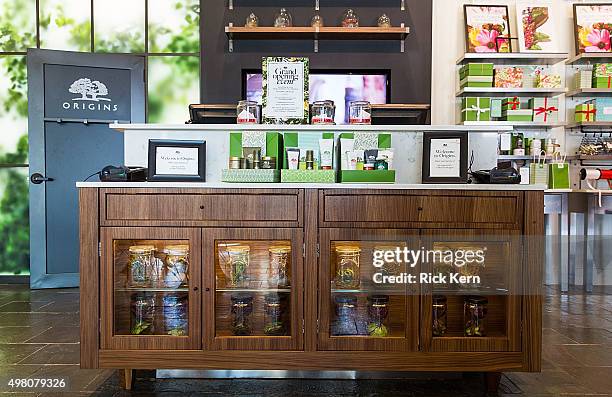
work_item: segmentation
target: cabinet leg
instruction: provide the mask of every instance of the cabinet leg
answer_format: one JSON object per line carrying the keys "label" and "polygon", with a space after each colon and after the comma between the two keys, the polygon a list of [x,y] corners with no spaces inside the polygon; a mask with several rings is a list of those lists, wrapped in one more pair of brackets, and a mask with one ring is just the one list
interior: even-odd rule
{"label": "cabinet leg", "polygon": [[125,390],[130,390],[132,389],[133,371],[132,369],[124,369],[123,372],[123,386]]}
{"label": "cabinet leg", "polygon": [[485,384],[487,393],[496,393],[498,390],[500,384],[501,378],[501,372],[486,372],[485,375]]}

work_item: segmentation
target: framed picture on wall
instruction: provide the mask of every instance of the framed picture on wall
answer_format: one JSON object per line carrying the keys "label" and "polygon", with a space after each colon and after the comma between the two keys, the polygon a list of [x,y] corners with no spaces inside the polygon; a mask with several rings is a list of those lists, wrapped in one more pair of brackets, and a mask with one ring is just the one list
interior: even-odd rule
{"label": "framed picture on wall", "polygon": [[612,28],[612,3],[600,3],[596,4],[592,3],[590,4],[574,4],[574,24],[575,44],[576,54],[587,52],[611,52],[611,47],[610,35]]}
{"label": "framed picture on wall", "polygon": [[466,52],[474,53],[493,52],[512,52],[510,40],[510,33],[508,11],[508,7],[504,5],[492,5],[488,6],[478,5],[469,5],[465,4],[464,9],[466,40]]}
{"label": "framed picture on wall", "polygon": [[520,52],[548,52],[550,53],[558,51],[558,34],[556,26],[556,11],[551,0],[517,0],[516,8],[517,18],[519,49]]}
{"label": "framed picture on wall", "polygon": [[468,132],[449,132],[445,133],[431,132],[423,132],[422,183],[467,183],[468,179],[467,171],[468,165]]}

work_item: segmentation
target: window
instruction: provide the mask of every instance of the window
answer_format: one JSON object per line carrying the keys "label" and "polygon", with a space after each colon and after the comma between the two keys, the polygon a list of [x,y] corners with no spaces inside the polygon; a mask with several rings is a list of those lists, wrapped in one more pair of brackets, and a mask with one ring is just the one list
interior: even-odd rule
{"label": "window", "polygon": [[113,53],[129,53],[144,56],[148,93],[147,120],[151,122],[170,123],[183,123],[188,117],[187,104],[199,101],[199,0],[0,0],[0,125],[2,129],[0,136],[0,275],[29,274],[28,179],[27,96],[26,50],[31,47],[60,50]]}

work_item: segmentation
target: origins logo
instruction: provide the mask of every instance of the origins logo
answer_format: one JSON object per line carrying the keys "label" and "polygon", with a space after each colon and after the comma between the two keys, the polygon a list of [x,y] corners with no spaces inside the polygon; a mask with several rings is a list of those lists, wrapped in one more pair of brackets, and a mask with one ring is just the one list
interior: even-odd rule
{"label": "origins logo", "polygon": [[[73,102],[64,102],[61,106],[65,109],[100,111],[116,112],[118,108],[117,104],[112,104],[112,99],[107,97],[109,93],[107,86],[102,82],[95,80],[93,81],[88,78],[80,78],[72,83],[67,91],[73,94],[78,94],[81,96],[72,99]],[[101,102],[109,102],[107,103],[99,103]]]}

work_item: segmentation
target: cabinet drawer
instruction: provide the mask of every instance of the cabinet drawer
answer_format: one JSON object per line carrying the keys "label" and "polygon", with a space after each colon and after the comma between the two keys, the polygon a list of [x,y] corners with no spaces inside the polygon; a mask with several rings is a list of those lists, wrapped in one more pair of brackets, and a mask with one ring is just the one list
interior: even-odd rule
{"label": "cabinet drawer", "polygon": [[410,195],[364,194],[357,195],[324,195],[323,222],[387,222],[391,223],[412,222],[437,223],[483,223],[514,224],[518,222],[518,202],[519,196],[451,196],[447,195],[433,196]]}
{"label": "cabinet drawer", "polygon": [[259,222],[263,221],[272,222],[299,222],[298,216],[299,196],[290,194],[144,194],[123,194],[107,193],[103,195],[104,202],[103,219],[107,221],[161,221],[196,222],[201,221],[221,223],[234,221]]}

